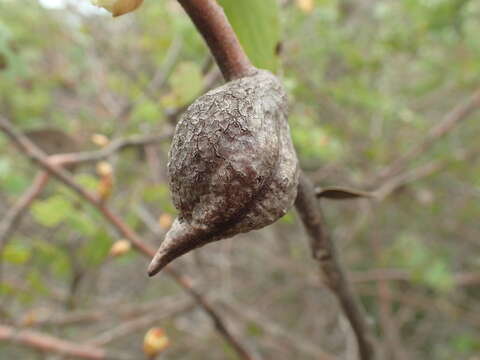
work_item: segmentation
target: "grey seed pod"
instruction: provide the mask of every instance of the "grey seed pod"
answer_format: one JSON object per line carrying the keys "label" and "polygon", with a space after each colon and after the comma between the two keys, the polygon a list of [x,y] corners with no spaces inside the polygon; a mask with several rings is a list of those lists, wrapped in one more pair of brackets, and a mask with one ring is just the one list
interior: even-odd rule
{"label": "grey seed pod", "polygon": [[296,198],[298,181],[298,161],[292,144],[287,120],[288,112],[287,95],[279,80],[268,71],[259,70],[254,75],[234,80],[201,96],[189,107],[177,125],[169,155],[168,172],[173,201],[180,214],[173,224],[148,268],[148,272],[151,277],[173,260],[193,249],[211,242],[267,226],[285,214]]}

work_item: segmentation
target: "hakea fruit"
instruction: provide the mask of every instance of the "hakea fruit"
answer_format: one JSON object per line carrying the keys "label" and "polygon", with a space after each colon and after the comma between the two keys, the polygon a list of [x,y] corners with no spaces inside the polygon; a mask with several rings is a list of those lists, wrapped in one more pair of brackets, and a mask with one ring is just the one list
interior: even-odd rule
{"label": "hakea fruit", "polygon": [[143,3],[143,0],[91,0],[93,4],[97,6],[105,9],[111,13],[115,17],[120,16],[126,14],[135,10]]}
{"label": "hakea fruit", "polygon": [[292,143],[287,119],[288,113],[287,95],[279,80],[268,71],[257,70],[253,75],[234,80],[199,97],[187,110],[177,125],[169,154],[168,172],[173,202],[179,212],[147,271],[151,277],[177,257],[208,243],[267,226],[283,216],[293,204],[297,194],[298,176],[298,162]]}

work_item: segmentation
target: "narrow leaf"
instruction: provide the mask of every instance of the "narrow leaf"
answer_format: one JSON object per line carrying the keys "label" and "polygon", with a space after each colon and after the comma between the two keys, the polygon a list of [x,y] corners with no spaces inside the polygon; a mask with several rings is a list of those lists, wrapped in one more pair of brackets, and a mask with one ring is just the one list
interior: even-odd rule
{"label": "narrow leaf", "polygon": [[254,65],[257,67],[274,71],[276,70],[277,61],[275,53],[275,49],[280,38],[279,8],[276,0],[218,0],[218,3],[222,6],[238,37],[244,49]]}
{"label": "narrow leaf", "polygon": [[331,187],[322,189],[317,188],[316,193],[316,198],[325,198],[337,200],[342,200],[360,198],[370,198],[374,197],[372,193],[364,191],[352,189],[337,187]]}

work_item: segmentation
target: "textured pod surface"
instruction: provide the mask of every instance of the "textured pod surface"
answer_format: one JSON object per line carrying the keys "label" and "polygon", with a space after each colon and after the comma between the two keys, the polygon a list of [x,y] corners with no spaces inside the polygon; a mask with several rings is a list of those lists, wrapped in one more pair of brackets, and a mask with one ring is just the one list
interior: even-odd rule
{"label": "textured pod surface", "polygon": [[216,240],[263,227],[272,223],[285,214],[295,200],[298,181],[298,167],[296,155],[292,145],[287,119],[288,113],[287,96],[279,80],[269,72],[260,70],[255,75],[230,82],[201,96],[187,110],[177,125],[169,156],[168,170],[173,201],[180,214],[172,226],[149,269],[149,274],[154,274],[170,261],[194,248]]}

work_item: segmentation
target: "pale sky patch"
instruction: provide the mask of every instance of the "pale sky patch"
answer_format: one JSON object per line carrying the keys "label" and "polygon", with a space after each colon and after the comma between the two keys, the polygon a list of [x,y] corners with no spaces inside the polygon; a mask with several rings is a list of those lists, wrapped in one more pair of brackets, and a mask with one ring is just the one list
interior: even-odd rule
{"label": "pale sky patch", "polygon": [[68,5],[69,6],[73,6],[83,13],[88,14],[110,14],[105,10],[95,6],[88,0],[38,0],[41,5],[47,8],[56,9],[60,9],[64,8]]}

